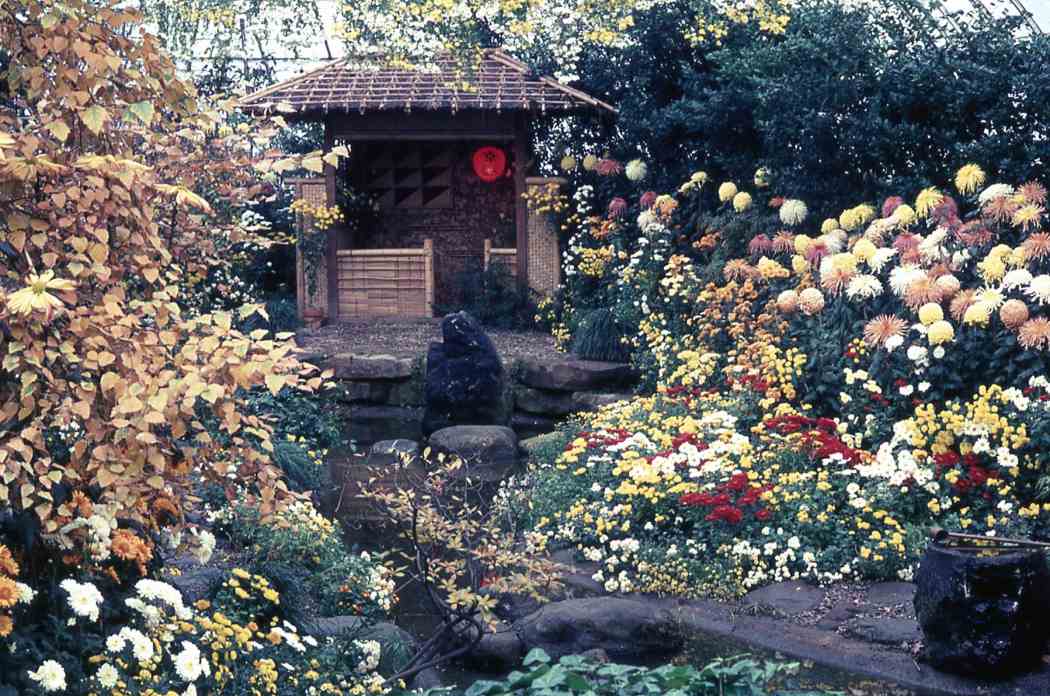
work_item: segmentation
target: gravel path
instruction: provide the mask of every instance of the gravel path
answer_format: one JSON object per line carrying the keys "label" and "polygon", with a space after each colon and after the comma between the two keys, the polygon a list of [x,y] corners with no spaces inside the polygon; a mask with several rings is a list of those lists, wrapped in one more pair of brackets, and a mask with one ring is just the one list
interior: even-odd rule
{"label": "gravel path", "polygon": [[[297,342],[306,351],[326,353],[386,354],[404,357],[415,357],[426,352],[430,342],[441,341],[441,319],[404,319],[393,318],[342,322],[313,330],[301,330],[297,335]],[[556,351],[553,338],[548,334],[536,331],[523,332],[488,329],[486,331],[504,360],[523,357],[553,358],[564,355]]]}

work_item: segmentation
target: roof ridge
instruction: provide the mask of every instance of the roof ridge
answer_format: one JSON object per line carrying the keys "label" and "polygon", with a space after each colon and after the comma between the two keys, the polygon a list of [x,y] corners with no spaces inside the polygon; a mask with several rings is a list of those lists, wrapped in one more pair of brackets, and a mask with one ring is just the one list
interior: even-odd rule
{"label": "roof ridge", "polygon": [[245,96],[238,100],[238,104],[244,104],[251,100],[256,100],[262,97],[268,96],[274,92],[294,86],[305,80],[342,62],[347,62],[349,58],[347,55],[343,57],[329,61],[324,64],[288,80],[276,83],[270,86],[256,91]]}

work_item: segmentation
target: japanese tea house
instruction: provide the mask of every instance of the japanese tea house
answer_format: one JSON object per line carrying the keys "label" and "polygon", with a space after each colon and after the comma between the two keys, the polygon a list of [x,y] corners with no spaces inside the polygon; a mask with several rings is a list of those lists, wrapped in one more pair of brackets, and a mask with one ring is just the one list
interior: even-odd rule
{"label": "japanese tea house", "polygon": [[434,308],[455,303],[458,278],[493,261],[503,261],[520,282],[544,293],[553,290],[560,281],[558,240],[551,216],[529,211],[524,196],[529,187],[557,185],[557,180],[527,177],[530,161],[529,120],[536,117],[589,110],[615,115],[612,106],[547,77],[533,75],[527,66],[499,50],[485,50],[478,64],[465,70],[453,59],[440,59],[428,70],[412,70],[341,59],[242,98],[240,108],[254,114],[281,113],[287,120],[322,122],[326,150],[346,143],[351,153],[338,167],[325,164],[324,177],[295,180],[296,195],[312,204],[336,205],[338,191],[344,188],[369,196],[375,211],[367,225],[329,227],[324,261],[309,285],[299,258],[299,315],[324,315],[330,321],[372,316],[433,316]]}

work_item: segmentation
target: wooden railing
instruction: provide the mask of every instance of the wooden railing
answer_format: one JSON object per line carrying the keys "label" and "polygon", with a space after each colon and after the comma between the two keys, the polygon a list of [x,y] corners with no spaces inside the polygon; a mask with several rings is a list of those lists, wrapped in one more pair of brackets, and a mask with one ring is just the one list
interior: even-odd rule
{"label": "wooden railing", "polygon": [[422,248],[406,249],[361,249],[339,250],[337,256],[338,288],[338,315],[340,319],[382,316],[429,317],[433,316],[434,291],[434,266],[432,240],[426,239]]}
{"label": "wooden railing", "polygon": [[511,276],[517,277],[517,248],[501,248],[493,247],[491,239],[484,239],[484,267],[487,271],[491,263],[501,263],[505,265]]}

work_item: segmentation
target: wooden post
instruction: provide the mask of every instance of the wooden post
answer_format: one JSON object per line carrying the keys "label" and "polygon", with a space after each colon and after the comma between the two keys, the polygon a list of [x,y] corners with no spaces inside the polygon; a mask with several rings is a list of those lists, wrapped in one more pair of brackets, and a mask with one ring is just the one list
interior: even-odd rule
{"label": "wooden post", "polygon": [[528,287],[529,274],[528,269],[528,232],[527,205],[524,195],[526,191],[526,174],[528,151],[528,132],[524,115],[519,115],[516,120],[513,147],[515,169],[514,173],[515,207],[517,280],[520,286],[524,288]]}
{"label": "wooden post", "polygon": [[[339,238],[341,230],[338,226],[332,226],[327,231],[326,259],[328,307],[327,318],[330,323],[339,320],[339,277],[338,252],[340,247]],[[326,162],[324,169],[327,205],[332,206],[336,204],[336,168]],[[331,150],[334,144],[334,130],[330,119],[326,119],[324,127],[324,148],[326,152]]]}
{"label": "wooden post", "polygon": [[490,238],[485,238],[483,246],[483,256],[484,260],[483,264],[483,268],[486,272],[488,270],[490,263],[490,259],[492,251],[492,242]]}
{"label": "wooden post", "polygon": [[433,252],[433,244],[431,238],[424,239],[424,273],[425,303],[427,315],[433,317],[434,291],[434,275]]}

